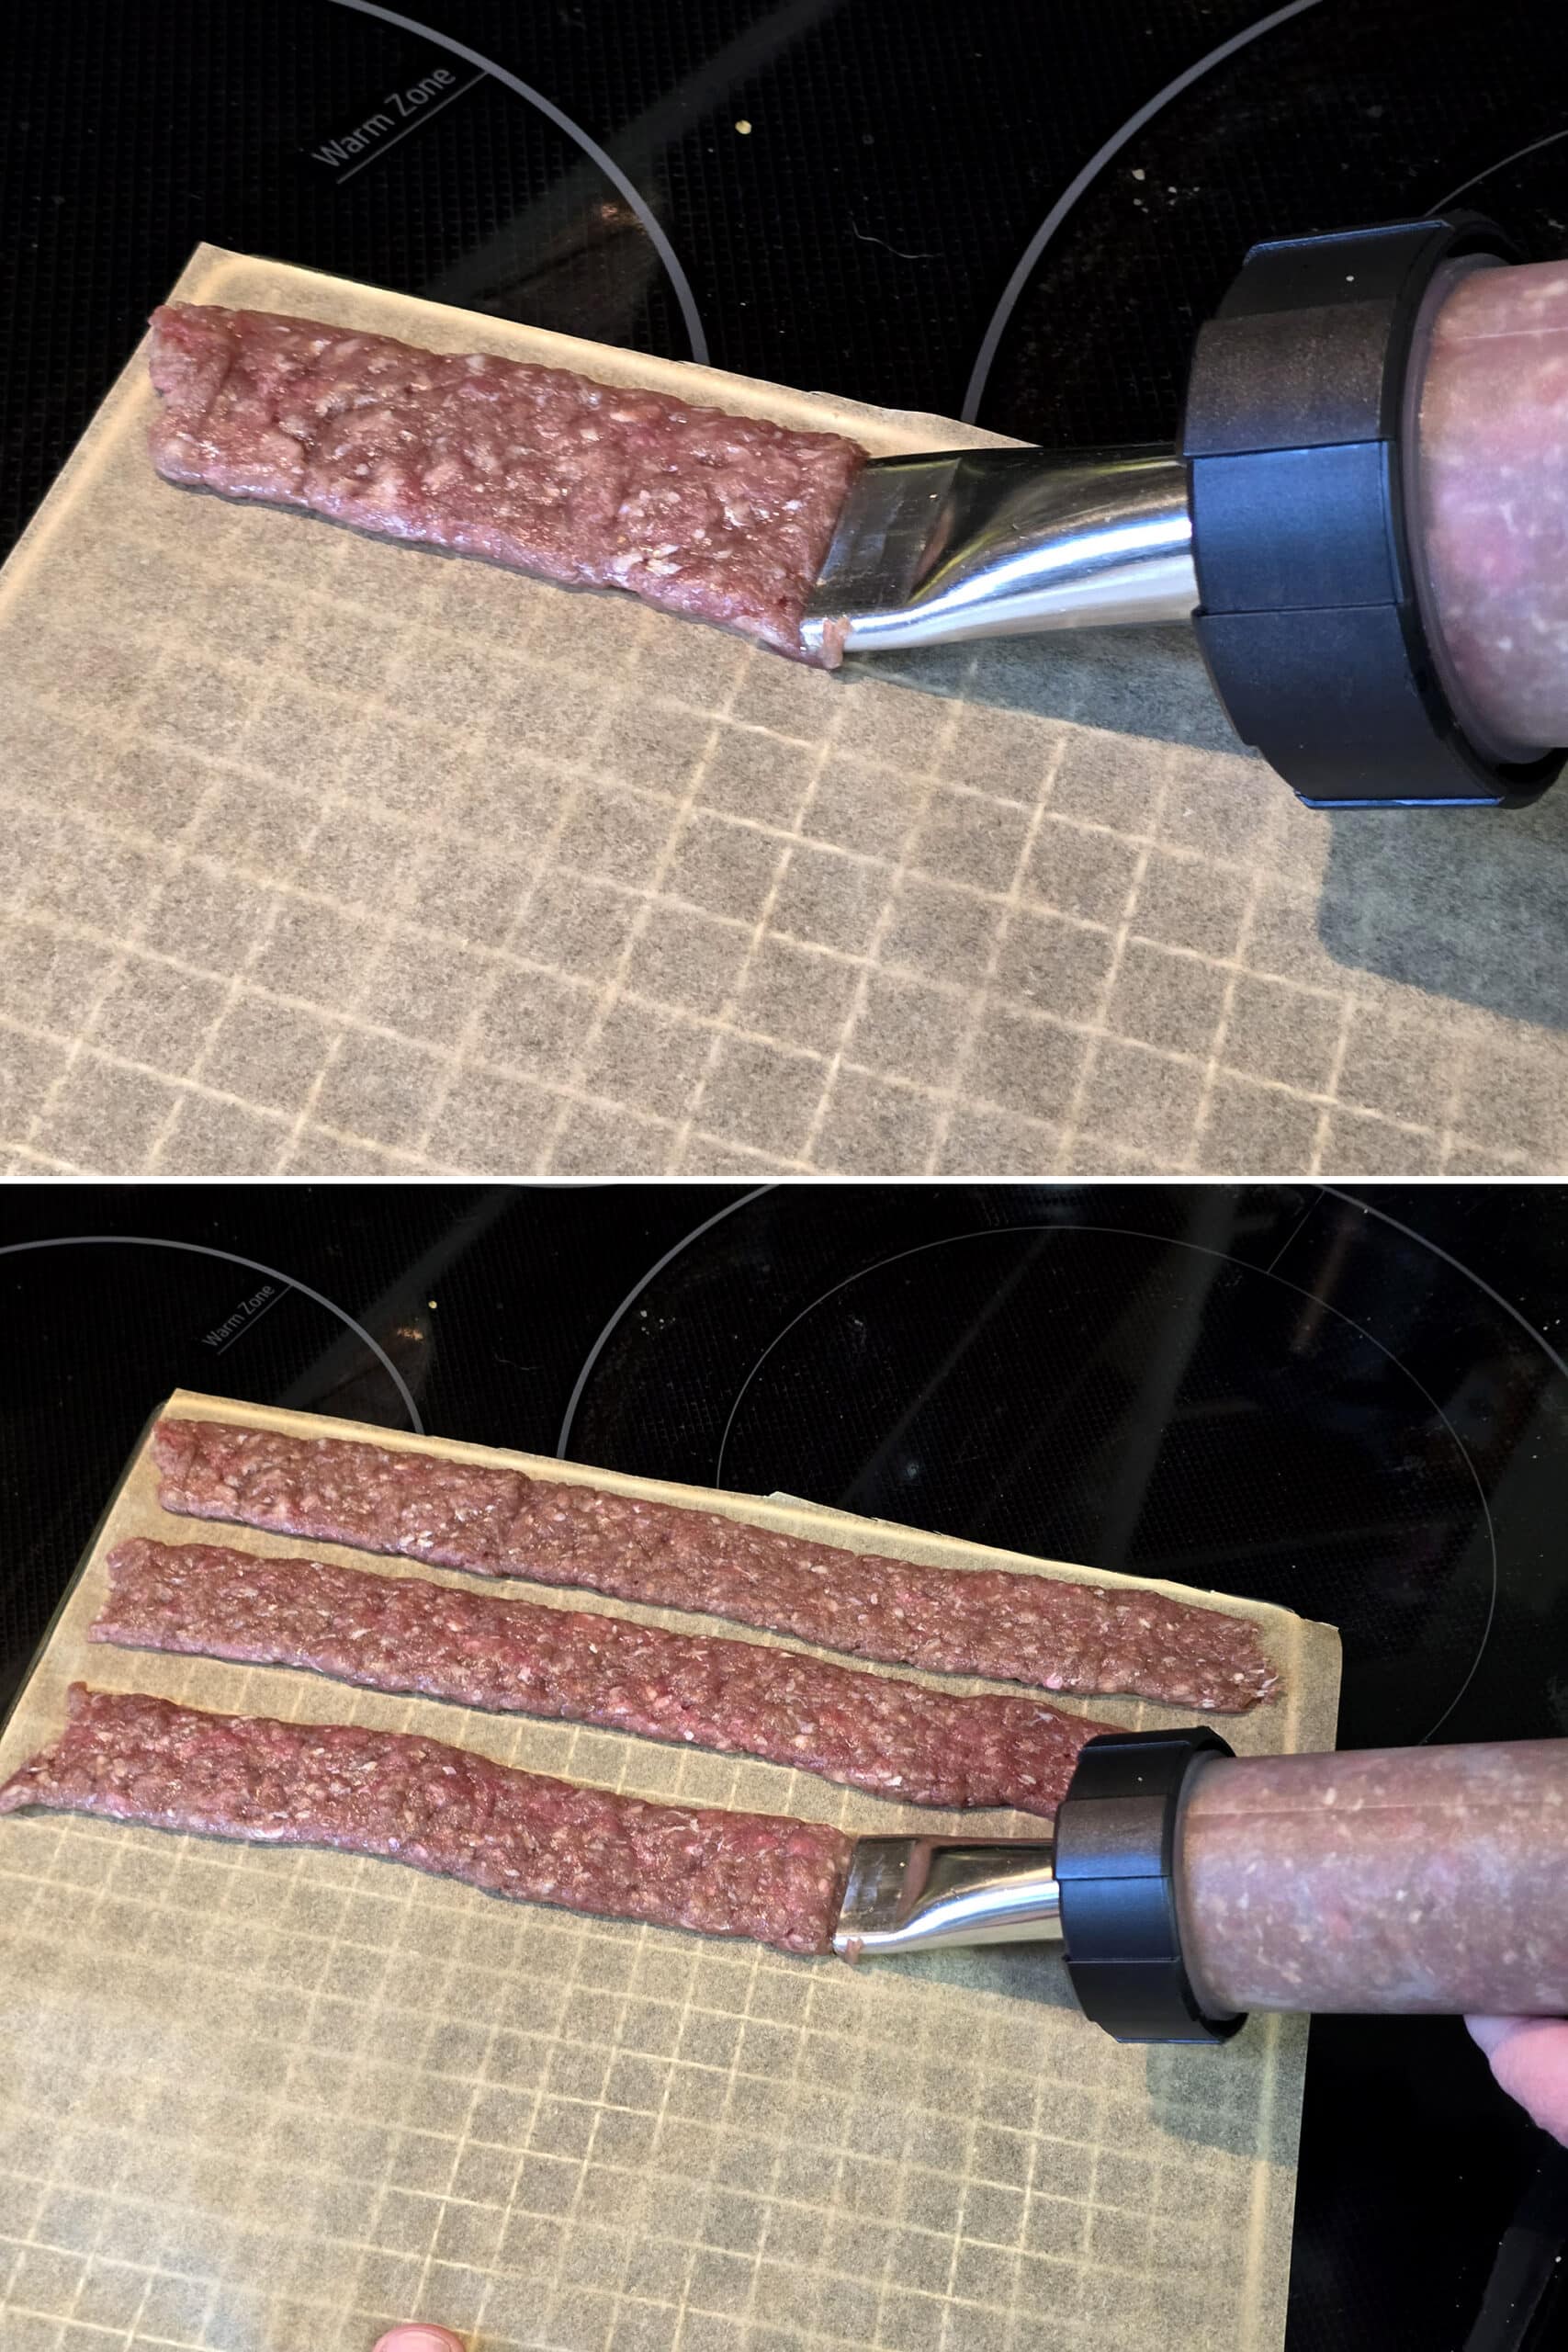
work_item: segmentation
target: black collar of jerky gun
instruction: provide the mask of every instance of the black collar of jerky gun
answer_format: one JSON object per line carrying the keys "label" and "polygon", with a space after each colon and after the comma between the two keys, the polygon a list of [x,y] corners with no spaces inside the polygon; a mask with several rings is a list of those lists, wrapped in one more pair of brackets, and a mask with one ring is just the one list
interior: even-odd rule
{"label": "black collar of jerky gun", "polygon": [[1207,2017],[1198,2000],[1183,1961],[1175,1886],[1175,1842],[1183,1789],[1191,1767],[1203,1756],[1235,1754],[1224,1738],[1201,1725],[1188,1730],[1100,1734],[1085,1744],[1055,1822],[1055,1863],[1066,1968],[1077,2000],[1088,2018],[1122,2041],[1223,2041],[1240,2029],[1243,2017]]}
{"label": "black collar of jerky gun", "polygon": [[1182,428],[1200,604],[1193,623],[1213,684],[1237,731],[1314,807],[1520,805],[1535,798],[1559,773],[1562,752],[1517,766],[1495,760],[1468,738],[1444,688],[1421,613],[1405,441],[1416,413],[1407,391],[1426,298],[1441,266],[1474,254],[1518,259],[1506,236],[1482,214],[1463,213],[1255,246],[1196,346]]}

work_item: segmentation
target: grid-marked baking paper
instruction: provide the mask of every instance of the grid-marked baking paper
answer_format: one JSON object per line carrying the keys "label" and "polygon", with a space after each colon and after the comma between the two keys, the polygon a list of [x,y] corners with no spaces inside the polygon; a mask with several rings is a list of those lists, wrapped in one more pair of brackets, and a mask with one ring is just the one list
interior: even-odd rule
{"label": "grid-marked baking paper", "polygon": [[[1027,1950],[848,1966],[501,1902],[392,1864],[316,1851],[280,1852],[41,1814],[0,1820],[0,2315],[6,2352],[108,2352],[124,2346],[225,2352],[365,2352],[389,2321],[420,2315],[464,2332],[477,2352],[805,2352],[846,2346],[857,2352],[1274,2352],[1281,2342],[1306,2024],[1257,2018],[1225,2048],[1120,2049],[1074,2010],[1057,1963]],[[164,1517],[145,1444],[125,1478],[0,1744],[0,1776],[52,1736],[73,1678],[233,1711],[418,1729],[510,1761],[641,1794],[789,1812],[871,1832],[956,1826],[960,1817],[895,1806],[771,1766],[344,1688],[318,1677],[88,1645],[109,1545],[134,1532],[288,1554],[289,1540]],[[808,1505],[697,1490],[180,1393],[173,1410],[538,1470],[922,1561],[1073,1572]],[[1282,1702],[1223,1726],[1241,1750],[1333,1746],[1338,1636],[1279,1610],[1251,1609],[1287,1681]],[[1126,1724],[1189,1718],[1184,1711],[1094,1702]],[[966,1826],[1034,1835],[1026,1816],[986,1814]]]}
{"label": "grid-marked baking paper", "polygon": [[[1130,1169],[1405,1174],[1568,1166],[1568,802],[1519,816],[1313,816],[1234,741],[1183,630],[1003,641],[814,673],[692,622],[163,484],[144,448],[155,401],[138,351],[1,576],[0,1167],[96,1172],[1019,1173]],[[876,455],[991,440],[951,421],[896,413],[602,346],[204,245],[179,278],[179,297],[297,311],[446,349],[483,348],[856,436]]]}

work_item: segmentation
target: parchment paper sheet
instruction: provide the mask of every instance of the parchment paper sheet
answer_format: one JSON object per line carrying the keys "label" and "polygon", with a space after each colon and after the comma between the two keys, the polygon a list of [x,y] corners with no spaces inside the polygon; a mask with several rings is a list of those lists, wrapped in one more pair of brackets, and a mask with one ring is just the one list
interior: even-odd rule
{"label": "parchment paper sheet", "polygon": [[[1122,2050],[1077,2015],[1055,1963],[1024,1951],[938,1956],[860,1968],[497,1902],[391,1864],[310,1851],[284,1853],[41,1814],[0,1820],[0,2312],[6,2352],[107,2352],[115,2346],[231,2352],[365,2352],[389,2320],[421,2315],[471,2333],[478,2352],[788,2352],[838,2346],[862,2352],[1271,2351],[1281,2343],[1306,2026],[1259,2018],[1224,2050]],[[109,1546],[134,1532],[288,1553],[303,1545],[164,1516],[145,1446],[130,1465],[0,1743],[0,1778],[54,1733],[73,1678],[233,1711],[418,1729],[509,1761],[639,1793],[791,1812],[870,1832],[958,1824],[767,1766],[344,1688],[317,1677],[88,1645]],[[522,1467],[696,1505],[829,1542],[952,1565],[1074,1571],[804,1504],[701,1491],[179,1392],[172,1410]],[[1240,1751],[1333,1746],[1340,1654],[1333,1630],[1247,1603],[1287,1680],[1281,1702],[1222,1725]],[[1094,1708],[1129,1725],[1189,1715],[1112,1700]],[[1022,1815],[971,1815],[968,1826],[1032,1835]],[[412,1566],[314,1547],[390,1574]]]}

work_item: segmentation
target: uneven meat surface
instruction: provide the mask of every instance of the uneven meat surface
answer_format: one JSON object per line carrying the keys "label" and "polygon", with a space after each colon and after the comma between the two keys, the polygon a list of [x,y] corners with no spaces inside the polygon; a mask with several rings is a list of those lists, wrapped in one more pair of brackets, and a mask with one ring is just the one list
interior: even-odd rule
{"label": "uneven meat surface", "polygon": [[803,661],[800,619],[864,451],[838,435],[804,432],[488,354],[435,356],[383,337],[271,313],[178,303],[153,312],[151,379],[164,401],[150,435],[153,463],[167,479],[243,498],[294,506],[373,533],[481,557],[566,584],[625,588],[652,605],[727,626]]}
{"label": "uneven meat surface", "polygon": [[311,1669],[380,1690],[412,1691],[479,1708],[576,1722],[792,1766],[898,1801],[946,1807],[1012,1807],[1050,1815],[1065,1792],[1082,1743],[1106,1725],[1060,1713],[1021,1695],[959,1696],[732,1637],[682,1634],[622,1619],[370,1573],[317,1560],[261,1557],[223,1547],[130,1540],[108,1555],[109,1599],[90,1631],[95,1641]]}
{"label": "uneven meat surface", "polygon": [[392,1860],[510,1898],[719,1936],[746,1937],[796,1954],[829,1951],[852,1842],[838,1830],[774,1816],[648,1803],[502,1766],[462,1748],[409,1734],[210,1713],[145,1695],[96,1691],[72,1684],[63,1735],[0,1787],[0,1814],[32,1808],[77,1811],[141,1825],[272,1845],[310,1845]]}
{"label": "uneven meat surface", "polygon": [[1420,399],[1419,449],[1425,555],[1444,643],[1470,707],[1500,741],[1535,752],[1568,743],[1568,262],[1476,270],[1461,277],[1438,313]]}
{"label": "uneven meat surface", "polygon": [[624,1600],[724,1617],[886,1663],[1015,1680],[1055,1691],[1127,1693],[1210,1709],[1242,1711],[1280,1686],[1250,1622],[1135,1589],[1104,1589],[1009,1570],[952,1570],[844,1551],[704,1512],[562,1482],[536,1480],[513,1468],[431,1458],[356,1441],[310,1439],[183,1418],[160,1422],[154,1442],[164,1510],[418,1559],[472,1573],[592,1589]]}

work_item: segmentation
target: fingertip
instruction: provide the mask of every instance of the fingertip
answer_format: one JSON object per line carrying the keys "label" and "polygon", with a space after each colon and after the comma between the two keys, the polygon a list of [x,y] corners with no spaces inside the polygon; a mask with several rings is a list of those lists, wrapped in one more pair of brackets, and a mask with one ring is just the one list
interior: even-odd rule
{"label": "fingertip", "polygon": [[442,2327],[423,2324],[407,2324],[396,2326],[383,2335],[373,2347],[373,2352],[464,2352],[463,2343],[455,2334]]}
{"label": "fingertip", "polygon": [[1540,2128],[1568,2145],[1568,2020],[1540,2018],[1499,2019],[1482,2018],[1473,2021],[1471,2028],[1487,2055],[1498,2086],[1519,2104]]}

